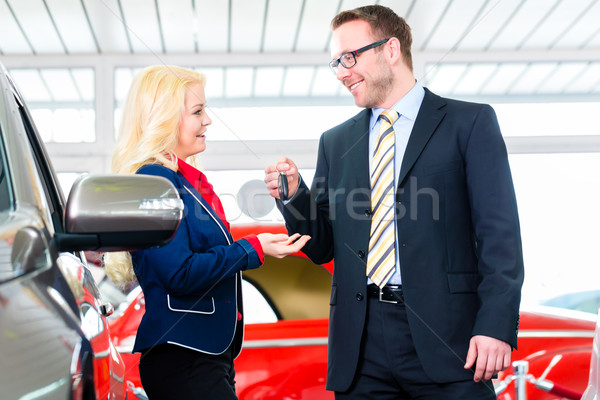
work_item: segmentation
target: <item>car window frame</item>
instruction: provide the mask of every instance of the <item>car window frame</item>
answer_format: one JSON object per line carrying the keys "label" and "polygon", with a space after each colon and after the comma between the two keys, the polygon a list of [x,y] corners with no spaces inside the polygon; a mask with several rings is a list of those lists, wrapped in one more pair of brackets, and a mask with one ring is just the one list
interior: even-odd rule
{"label": "car window frame", "polygon": [[63,233],[64,229],[63,222],[64,207],[66,202],[61,188],[58,183],[57,177],[50,162],[50,158],[42,144],[43,143],[35,125],[35,123],[26,105],[17,89],[12,79],[9,75],[5,75],[7,79],[18,108],[20,120],[24,129],[32,156],[36,166],[37,176],[36,183],[39,183],[44,194],[45,200],[48,206],[48,210],[41,210],[42,213],[49,213],[47,222],[51,223],[54,232]]}
{"label": "car window frame", "polygon": [[2,124],[0,124],[0,193],[2,200],[0,200],[0,213],[5,212],[13,211],[15,202],[11,182],[12,181],[9,169],[4,140],[4,133],[2,128]]}

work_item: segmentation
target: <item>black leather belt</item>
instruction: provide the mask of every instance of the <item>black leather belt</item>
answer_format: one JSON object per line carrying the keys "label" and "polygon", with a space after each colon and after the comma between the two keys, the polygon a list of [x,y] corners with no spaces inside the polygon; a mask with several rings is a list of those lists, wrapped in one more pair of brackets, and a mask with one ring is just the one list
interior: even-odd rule
{"label": "black leather belt", "polygon": [[367,293],[369,297],[376,298],[381,302],[396,304],[403,304],[404,302],[402,287],[401,285],[386,285],[382,288],[379,288],[376,284],[371,284],[367,286]]}

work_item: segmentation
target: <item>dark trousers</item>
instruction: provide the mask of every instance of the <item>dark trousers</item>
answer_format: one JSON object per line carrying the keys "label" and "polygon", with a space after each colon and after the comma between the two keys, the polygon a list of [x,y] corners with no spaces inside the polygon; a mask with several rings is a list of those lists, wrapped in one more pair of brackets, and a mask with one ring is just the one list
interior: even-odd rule
{"label": "dark trousers", "polygon": [[431,381],[422,368],[414,347],[407,320],[407,311],[403,302],[397,304],[383,303],[369,296],[366,326],[362,342],[358,370],[349,391],[343,393],[335,392],[335,400],[489,400],[497,399],[490,381],[477,383],[472,380],[440,384]]}
{"label": "dark trousers", "polygon": [[150,400],[188,399],[217,400],[238,400],[235,391],[235,373],[233,363],[233,357],[231,348],[221,355],[211,355],[188,349],[176,345],[162,344],[142,352],[139,368],[142,385]]}

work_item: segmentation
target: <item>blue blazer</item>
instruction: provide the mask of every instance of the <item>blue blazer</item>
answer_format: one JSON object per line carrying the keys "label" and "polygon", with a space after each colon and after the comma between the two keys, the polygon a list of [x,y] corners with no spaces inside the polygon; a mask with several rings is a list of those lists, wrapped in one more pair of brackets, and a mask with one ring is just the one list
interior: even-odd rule
{"label": "blue blazer", "polygon": [[[425,372],[431,380],[441,383],[473,379],[473,372],[462,369],[472,335],[484,335],[500,339],[516,347],[521,287],[524,274],[520,231],[516,200],[505,146],[493,109],[487,105],[463,102],[440,97],[426,89],[402,162],[396,195],[397,236],[403,289],[409,325],[416,351]],[[321,135],[315,177],[310,191],[304,183],[287,205],[278,202],[290,231],[312,236],[302,251],[319,264],[335,259],[330,307],[327,389],[345,392],[352,382],[359,360],[359,351],[366,318],[366,264],[371,220],[368,139],[370,113],[368,109]],[[299,219],[298,215],[313,216]]]}
{"label": "blue blazer", "polygon": [[249,242],[243,239],[234,242],[223,222],[195,188],[179,173],[162,166],[153,164],[140,168],[137,173],[166,177],[178,190],[184,204],[183,218],[172,241],[161,247],[131,252],[134,270],[145,297],[145,313],[139,327],[133,351],[138,352],[162,343],[171,343],[210,354],[221,354],[233,344],[236,356],[240,352],[243,335],[243,320],[238,321],[238,309],[243,316],[241,297],[241,270],[258,268],[261,264],[258,254]]}

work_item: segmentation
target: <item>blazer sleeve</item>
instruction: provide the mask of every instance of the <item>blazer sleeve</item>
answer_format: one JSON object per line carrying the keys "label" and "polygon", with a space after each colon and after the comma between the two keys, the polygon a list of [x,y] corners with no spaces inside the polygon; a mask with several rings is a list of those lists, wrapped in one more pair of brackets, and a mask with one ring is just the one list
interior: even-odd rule
{"label": "blazer sleeve", "polygon": [[495,114],[492,107],[485,105],[476,116],[466,149],[465,159],[466,175],[473,227],[476,238],[478,261],[478,269],[481,281],[478,287],[478,295],[480,303],[472,335],[482,335],[494,337],[506,341],[516,348],[521,290],[524,277],[524,270],[520,230],[516,199],[506,149]]}
{"label": "blazer sleeve", "polygon": [[[136,274],[145,282],[159,282],[169,293],[180,296],[193,295],[202,295],[221,281],[243,270],[256,268],[261,265],[260,257],[250,242],[244,239],[227,244],[224,236],[219,231],[214,235],[208,235],[219,239],[213,239],[215,243],[206,243],[204,252],[194,252],[191,248],[188,224],[214,224],[214,221],[197,219],[193,212],[185,212],[182,220],[173,239],[167,244],[161,247],[137,251],[132,254]],[[180,192],[181,196],[187,196],[176,173],[162,166],[153,165],[141,168],[137,173],[161,176],[170,180]]]}
{"label": "blazer sleeve", "polygon": [[312,186],[310,190],[302,179],[297,191],[290,201],[284,204],[277,199],[276,203],[285,220],[287,229],[290,234],[297,233],[311,236],[311,240],[301,250],[316,264],[323,264],[333,260],[333,235],[331,223],[329,219],[329,207],[328,186],[329,164],[327,160],[324,143],[324,135],[322,135],[319,144],[317,164]]}

